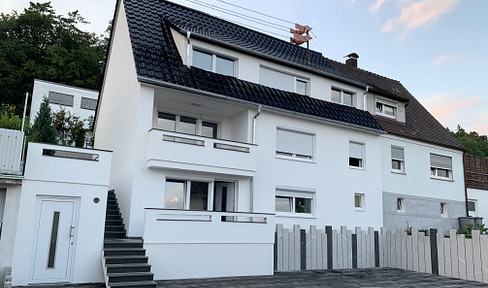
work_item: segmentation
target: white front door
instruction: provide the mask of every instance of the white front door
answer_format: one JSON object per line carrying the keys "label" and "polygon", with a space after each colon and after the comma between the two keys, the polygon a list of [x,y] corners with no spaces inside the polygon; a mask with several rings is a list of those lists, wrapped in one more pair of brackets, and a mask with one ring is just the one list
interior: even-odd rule
{"label": "white front door", "polygon": [[75,225],[77,205],[77,199],[73,198],[56,198],[38,197],[38,213],[34,247],[30,282],[35,283],[69,282],[70,278],[71,262],[72,253],[76,228]]}

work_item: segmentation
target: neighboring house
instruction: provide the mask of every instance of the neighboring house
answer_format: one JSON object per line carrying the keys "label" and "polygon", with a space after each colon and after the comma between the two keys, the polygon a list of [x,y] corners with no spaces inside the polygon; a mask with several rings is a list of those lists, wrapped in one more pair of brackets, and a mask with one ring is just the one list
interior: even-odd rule
{"label": "neighboring house", "polygon": [[463,154],[465,149],[408,91],[399,81],[393,80],[365,70],[357,68],[357,54],[351,54],[345,64],[330,61],[333,67],[343,73],[367,83],[369,87],[366,97],[366,111],[370,112],[387,133],[381,136],[382,187],[383,195],[383,219],[384,227],[391,228],[404,228],[411,227],[419,229],[436,227],[441,231],[459,228],[458,217],[466,217],[464,189]]}
{"label": "neighboring house", "polygon": [[[115,189],[128,237],[143,237],[155,279],[206,277],[269,274],[273,273],[274,223],[281,223],[288,227],[298,224],[304,225],[365,226],[380,227],[383,223],[381,184],[381,136],[385,132],[371,114],[363,110],[363,97],[367,84],[336,71],[320,53],[310,51],[311,65],[307,64],[306,49],[188,8],[166,1],[143,1],[127,0],[118,2],[95,125],[95,148],[113,150],[111,186]],[[349,106],[331,102],[337,90]]]}
{"label": "neighboring house", "polygon": [[466,154],[464,159],[467,195],[468,200],[467,205],[468,215],[472,217],[482,217],[488,220],[488,158],[484,158]]}
{"label": "neighboring house", "polygon": [[[99,92],[95,90],[85,89],[47,81],[35,79],[33,88],[30,115],[30,123],[33,124],[42,102],[44,98],[47,98],[52,112],[58,112],[62,109],[74,116],[79,117],[80,121],[84,121],[85,128],[90,128],[87,120],[91,117],[94,117],[98,99]],[[91,142],[92,137],[91,132],[88,132],[85,138],[85,147],[89,147]]]}

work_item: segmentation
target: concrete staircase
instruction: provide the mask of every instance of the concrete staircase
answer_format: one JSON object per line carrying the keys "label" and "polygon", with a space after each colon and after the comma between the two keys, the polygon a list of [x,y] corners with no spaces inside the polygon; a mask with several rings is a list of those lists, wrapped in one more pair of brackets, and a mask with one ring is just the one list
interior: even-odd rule
{"label": "concrete staircase", "polygon": [[102,251],[102,260],[105,276],[105,280],[107,287],[113,287],[156,288],[156,284],[153,280],[153,273],[150,272],[150,267],[143,244],[143,238],[127,238],[125,229],[114,191],[112,189],[108,194],[104,247]]}

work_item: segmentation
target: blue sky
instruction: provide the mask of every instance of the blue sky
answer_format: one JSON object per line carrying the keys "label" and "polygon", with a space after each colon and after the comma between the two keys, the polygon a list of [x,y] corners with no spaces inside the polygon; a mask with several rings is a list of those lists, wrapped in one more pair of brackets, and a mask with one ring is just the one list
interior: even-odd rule
{"label": "blue sky", "polygon": [[[475,131],[488,136],[488,19],[486,15],[488,8],[488,0],[310,0],[306,1],[278,0],[259,1],[253,0],[225,0],[225,1],[283,19],[313,27],[314,38],[310,44],[312,49],[321,52],[327,57],[339,61],[344,61],[343,56],[355,51],[359,56],[358,63],[359,67],[400,81],[443,125],[453,129],[459,124],[469,131]],[[58,13],[65,14],[69,11],[78,10],[91,24],[81,28],[101,34],[106,28],[108,22],[113,16],[114,0],[86,0],[82,1],[52,0],[51,3]],[[234,6],[230,6],[219,0],[173,0],[173,1],[243,24],[255,26],[284,36],[272,35],[285,40],[289,33],[284,27],[278,30],[261,26],[197,4],[191,1],[203,2],[286,26],[290,24],[247,11]],[[26,0],[1,0],[0,5],[0,12],[9,13],[14,9],[20,11],[29,4]]]}

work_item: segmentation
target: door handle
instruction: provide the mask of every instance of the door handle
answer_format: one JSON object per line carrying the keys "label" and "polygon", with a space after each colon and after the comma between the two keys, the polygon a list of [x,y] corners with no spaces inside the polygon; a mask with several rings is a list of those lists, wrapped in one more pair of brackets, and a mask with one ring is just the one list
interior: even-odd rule
{"label": "door handle", "polygon": [[69,236],[70,238],[74,236],[74,229],[75,227],[71,225],[70,228],[70,232]]}

